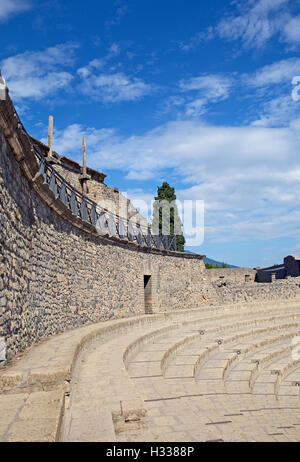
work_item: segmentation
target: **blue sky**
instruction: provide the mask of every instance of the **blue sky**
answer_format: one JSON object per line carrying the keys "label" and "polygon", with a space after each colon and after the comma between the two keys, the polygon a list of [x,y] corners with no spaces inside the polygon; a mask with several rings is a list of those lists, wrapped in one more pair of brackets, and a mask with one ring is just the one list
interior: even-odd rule
{"label": "blue sky", "polygon": [[0,65],[11,95],[26,129],[35,137],[46,140],[48,115],[53,115],[55,127],[54,145],[55,151],[81,161],[81,138],[86,135],[88,165],[107,174],[107,184],[118,187],[131,198],[151,200],[156,194],[157,186],[166,180],[174,187],[179,200],[205,200],[205,233],[203,245],[189,249],[240,266],[265,266],[281,262],[284,256],[290,253],[300,254],[299,224],[300,220],[300,100],[297,96],[297,78],[300,74],[300,0],[242,0],[238,1],[162,0],[87,0],[83,3],[75,0],[0,0],[0,28],[1,32]]}

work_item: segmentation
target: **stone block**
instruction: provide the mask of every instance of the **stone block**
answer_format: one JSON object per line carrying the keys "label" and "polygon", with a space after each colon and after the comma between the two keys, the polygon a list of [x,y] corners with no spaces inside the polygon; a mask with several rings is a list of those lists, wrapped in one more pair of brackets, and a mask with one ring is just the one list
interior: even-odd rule
{"label": "stone block", "polygon": [[19,386],[22,382],[23,377],[21,373],[15,372],[11,372],[7,371],[0,375],[0,388],[13,387]]}
{"label": "stone block", "polygon": [[5,361],[6,359],[6,344],[5,339],[4,337],[0,337],[0,361]]}

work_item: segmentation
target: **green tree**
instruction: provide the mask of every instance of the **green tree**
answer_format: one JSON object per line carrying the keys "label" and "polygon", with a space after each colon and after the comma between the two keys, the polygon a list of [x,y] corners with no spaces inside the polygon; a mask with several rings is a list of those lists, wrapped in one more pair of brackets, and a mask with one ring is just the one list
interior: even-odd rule
{"label": "green tree", "polygon": [[205,263],[206,269],[221,268],[228,268],[230,267],[223,262],[221,265],[215,264]]}
{"label": "green tree", "polygon": [[182,224],[178,212],[176,201],[175,189],[170,186],[167,182],[163,182],[162,186],[157,187],[157,194],[153,206],[153,211],[152,228],[155,235],[176,234],[176,241],[177,251],[184,252],[185,239],[182,230]]}

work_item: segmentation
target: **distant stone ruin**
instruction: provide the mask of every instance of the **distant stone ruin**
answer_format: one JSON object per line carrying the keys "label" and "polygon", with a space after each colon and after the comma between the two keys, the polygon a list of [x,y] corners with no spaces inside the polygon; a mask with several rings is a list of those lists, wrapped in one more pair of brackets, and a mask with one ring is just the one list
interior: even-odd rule
{"label": "distant stone ruin", "polygon": [[291,277],[295,278],[300,276],[300,258],[295,255],[289,255],[284,258],[283,264],[262,268],[256,268],[257,273],[256,276],[256,282],[271,282],[278,279],[283,279]]}

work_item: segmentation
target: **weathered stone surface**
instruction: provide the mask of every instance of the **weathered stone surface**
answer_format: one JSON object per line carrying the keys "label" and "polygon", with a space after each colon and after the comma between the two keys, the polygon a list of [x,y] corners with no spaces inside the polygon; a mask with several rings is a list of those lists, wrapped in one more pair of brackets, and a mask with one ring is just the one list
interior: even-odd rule
{"label": "weathered stone surface", "polygon": [[50,200],[41,186],[37,193],[22,171],[5,137],[0,129],[0,258],[1,269],[0,280],[0,335],[5,336],[7,340],[7,350],[12,354],[26,350],[28,346],[42,339],[66,330],[86,324],[145,313],[144,275],[151,275],[151,308],[153,312],[190,308],[212,303],[216,298],[214,290],[206,276],[205,266],[200,258],[182,258],[165,254],[158,251],[149,252],[134,246],[106,240],[80,229],[76,226],[62,218],[41,199]]}
{"label": "weathered stone surface", "polygon": [[19,372],[12,372],[8,371],[4,373],[6,374],[0,376],[0,388],[12,387],[19,386],[21,383],[23,378],[23,374]]}
{"label": "weathered stone surface", "polygon": [[224,278],[215,280],[211,283],[215,288],[219,298],[219,303],[241,303],[255,301],[264,301],[273,300],[292,299],[299,295],[299,290],[300,278],[294,278],[283,280],[276,280],[271,283],[241,283],[229,278]]}
{"label": "weathered stone surface", "polygon": [[[174,429],[179,423],[181,438],[187,438],[184,419],[195,423],[194,429],[196,438],[200,419],[203,425],[233,423],[219,412],[224,405],[225,391],[235,396],[228,410],[234,410],[237,394],[248,395],[251,388],[265,400],[265,388],[277,396],[284,396],[286,405],[300,394],[286,378],[299,364],[289,358],[291,339],[299,334],[299,305],[292,300],[299,294],[299,259],[290,255],[286,263],[293,278],[262,284],[254,283],[256,271],[247,269],[206,271],[202,257],[140,248],[134,244],[98,236],[92,226],[75,217],[50,192],[41,175],[37,175],[38,167],[28,138],[17,124],[13,104],[0,101],[0,336],[5,339],[8,353],[6,366],[0,373],[0,439],[4,441],[57,441],[66,402],[75,389],[77,394],[70,421],[70,431],[73,441],[116,441],[116,433],[143,430],[146,421],[163,430],[165,439],[175,438]],[[183,417],[175,411],[173,416],[168,414],[167,401],[161,407],[161,415],[149,413],[152,401],[181,400]],[[280,375],[270,377],[269,369],[256,380],[261,364],[277,357],[281,361],[283,352],[287,353],[283,362],[272,366]],[[180,348],[187,348],[189,360],[185,365],[180,354],[176,364],[169,364]],[[148,342],[139,360],[130,365],[129,358]],[[121,197],[116,189],[110,188],[103,192],[106,199]],[[193,398],[199,396],[199,412],[196,417],[192,411]],[[199,436],[206,440],[216,438],[216,434],[207,429]],[[77,369],[84,373],[82,383],[76,388]],[[244,354],[245,361],[242,368],[230,371],[233,366],[237,366]],[[255,353],[250,365],[245,354],[251,352]],[[19,352],[24,355],[11,361],[11,356]],[[266,356],[264,346],[274,344]],[[293,374],[293,381],[299,384],[299,375]],[[90,193],[97,195],[100,190],[94,191],[92,181]],[[213,367],[204,367],[210,358]],[[203,404],[205,396],[213,400]],[[114,428],[113,415],[119,423]],[[155,438],[156,442],[161,436],[160,429]],[[277,302],[264,307],[269,300]],[[158,323],[154,330],[150,323]],[[262,355],[255,354],[260,347]],[[267,431],[272,431],[273,421]],[[207,412],[213,406],[213,414]]]}
{"label": "weathered stone surface", "polygon": [[4,338],[2,337],[0,337],[0,361],[5,361],[6,359],[6,343]]}
{"label": "weathered stone surface", "polygon": [[246,282],[254,282],[256,275],[256,270],[248,268],[212,268],[207,271],[208,276],[212,282],[217,281],[220,279],[227,279],[233,282],[238,282],[242,284]]}

